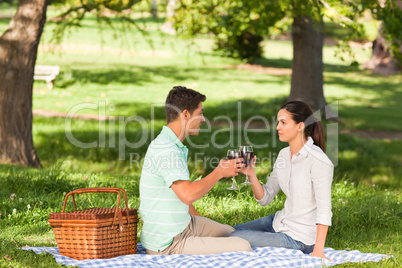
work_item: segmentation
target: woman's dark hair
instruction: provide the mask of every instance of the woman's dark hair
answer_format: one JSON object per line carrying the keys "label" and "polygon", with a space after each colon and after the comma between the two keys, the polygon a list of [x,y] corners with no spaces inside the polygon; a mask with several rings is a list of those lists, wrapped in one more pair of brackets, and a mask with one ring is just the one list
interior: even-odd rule
{"label": "woman's dark hair", "polygon": [[306,139],[311,136],[315,144],[321,148],[325,153],[325,136],[324,129],[322,123],[318,119],[314,117],[311,107],[307,104],[301,101],[290,101],[280,108],[284,109],[291,114],[292,118],[297,124],[301,122],[305,123],[304,134]]}
{"label": "woman's dark hair", "polygon": [[191,115],[198,106],[200,102],[204,102],[206,100],[206,96],[194,90],[187,88],[183,86],[175,86],[169,93],[166,99],[165,106],[165,112],[167,120],[167,124],[175,120],[184,109],[188,110]]}

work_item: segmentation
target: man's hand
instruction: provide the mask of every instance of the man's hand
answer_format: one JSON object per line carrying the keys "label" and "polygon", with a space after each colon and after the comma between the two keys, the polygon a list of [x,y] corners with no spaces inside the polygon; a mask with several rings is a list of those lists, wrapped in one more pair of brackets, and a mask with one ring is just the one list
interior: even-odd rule
{"label": "man's hand", "polygon": [[210,191],[215,184],[223,177],[228,177],[237,176],[243,167],[242,158],[230,160],[221,160],[217,168],[207,176],[200,180],[194,181],[192,182],[188,180],[178,180],[173,182],[171,188],[182,202],[188,205],[190,205]]}
{"label": "man's hand", "polygon": [[237,176],[244,164],[241,164],[242,158],[237,159],[229,160],[221,160],[217,168],[212,172],[201,180],[197,180],[192,182],[189,180],[178,180],[173,182],[171,188],[182,202],[188,205],[190,205],[209,192],[212,188],[221,178],[226,177]]}
{"label": "man's hand", "polygon": [[193,205],[189,205],[189,214],[195,216],[200,216],[199,214]]}
{"label": "man's hand", "polygon": [[242,163],[243,159],[244,158],[238,158],[236,159],[227,160],[225,159],[220,160],[220,162],[217,168],[219,171],[222,177],[228,177],[237,176],[238,174],[242,169],[242,168],[246,165]]}

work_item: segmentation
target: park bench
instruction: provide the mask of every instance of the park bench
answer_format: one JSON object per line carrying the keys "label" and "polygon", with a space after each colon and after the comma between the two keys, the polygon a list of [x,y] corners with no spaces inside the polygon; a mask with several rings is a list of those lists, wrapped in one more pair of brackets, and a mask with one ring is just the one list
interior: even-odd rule
{"label": "park bench", "polygon": [[54,81],[58,75],[60,70],[60,67],[58,66],[53,66],[37,65],[36,67],[35,65],[34,76],[34,80],[45,80],[47,83],[50,90],[52,90],[54,83]]}

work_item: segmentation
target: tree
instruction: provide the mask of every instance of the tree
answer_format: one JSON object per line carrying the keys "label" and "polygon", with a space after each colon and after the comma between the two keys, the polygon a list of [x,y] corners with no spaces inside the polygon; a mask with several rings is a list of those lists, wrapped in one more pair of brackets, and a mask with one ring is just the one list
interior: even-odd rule
{"label": "tree", "polygon": [[[19,164],[41,168],[41,164],[33,145],[32,132],[32,97],[34,66],[36,61],[39,42],[46,22],[46,10],[51,0],[20,0],[16,14],[12,19],[6,31],[0,38],[0,162],[5,163]],[[67,3],[68,10],[60,16],[59,27],[56,33],[59,40],[67,27],[78,25],[88,12],[95,11],[98,17],[108,22],[108,17],[103,16],[103,11],[108,10],[117,13],[130,8],[141,0],[113,0],[109,1],[101,0],[86,0],[76,1],[72,0]],[[124,16],[118,18],[132,23],[131,18]]]}
{"label": "tree", "polygon": [[[253,1],[243,0],[226,0],[204,1],[182,0],[182,4],[177,13],[176,20],[182,22],[176,24],[180,33],[192,36],[196,34],[210,32],[214,33],[219,49],[223,49],[226,55],[237,57],[247,55],[238,50],[244,47],[236,44],[236,40],[240,39],[245,32],[249,32],[257,36],[266,36],[271,26],[286,19],[292,21],[292,30],[293,52],[291,90],[289,100],[301,100],[306,102],[316,109],[324,107],[326,103],[324,98],[323,81],[323,62],[322,58],[323,40],[323,20],[324,16],[347,29],[349,33],[345,41],[364,35],[364,28],[356,19],[366,10],[371,9],[383,15],[383,10],[378,5],[378,0],[343,1],[333,0],[295,0],[269,1],[257,0]],[[220,46],[221,42],[228,46]]]}
{"label": "tree", "polygon": [[0,38],[0,112],[0,158],[1,162],[17,163],[29,166],[42,167],[33,145],[32,132],[32,98],[33,76],[34,69],[40,37],[44,27],[46,19],[47,0],[21,0],[19,6],[15,15],[12,19],[7,30]]}

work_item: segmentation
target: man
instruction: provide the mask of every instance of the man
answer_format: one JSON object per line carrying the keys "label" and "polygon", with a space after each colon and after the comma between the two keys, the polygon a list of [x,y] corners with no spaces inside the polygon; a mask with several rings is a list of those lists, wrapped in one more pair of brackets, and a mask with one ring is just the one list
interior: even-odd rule
{"label": "man", "polygon": [[210,254],[231,251],[251,251],[250,245],[247,241],[237,237],[227,237],[235,230],[231,226],[218,223],[204,217],[200,217],[192,204],[210,191],[221,178],[226,177],[236,176],[243,166],[242,159],[226,160],[221,160],[217,168],[203,179],[191,182],[187,164],[188,149],[181,143],[189,135],[198,135],[201,123],[205,121],[202,104],[206,99],[205,95],[186,87],[176,86],[168,94],[165,105],[165,111],[167,119],[167,125],[149,146],[145,157],[140,182],[140,206],[139,211],[144,223],[140,237],[142,245],[146,248],[148,254]]}

